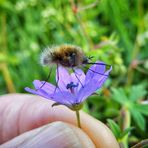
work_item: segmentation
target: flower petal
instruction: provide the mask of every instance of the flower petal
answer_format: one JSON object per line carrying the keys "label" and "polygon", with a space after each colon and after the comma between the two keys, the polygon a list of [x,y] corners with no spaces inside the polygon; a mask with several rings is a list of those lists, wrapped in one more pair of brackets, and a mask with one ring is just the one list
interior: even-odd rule
{"label": "flower petal", "polygon": [[74,95],[73,94],[66,91],[58,91],[58,92],[51,95],[52,100],[53,100],[61,104],[65,105],[70,106],[75,103],[75,99],[76,100]]}
{"label": "flower petal", "polygon": [[38,95],[48,99],[50,99],[50,97],[48,93],[43,90],[34,90],[27,87],[25,89],[26,91],[36,95]]}
{"label": "flower petal", "polygon": [[75,87],[75,92],[79,91],[79,90],[83,85],[84,87],[85,80],[85,76],[84,72],[80,69],[75,69],[75,72],[73,73],[71,73],[71,81],[75,83],[76,84],[78,84],[78,87]]}
{"label": "flower petal", "polygon": [[[101,76],[101,77],[96,74],[96,76],[95,74],[92,80],[91,78],[91,82],[90,80],[87,84],[86,83],[83,89],[82,87],[78,94],[77,98],[79,98],[79,102],[82,102],[89,96],[97,90],[101,88],[104,83],[107,79],[109,77],[105,76]],[[112,69],[112,67],[110,67],[110,69],[103,74],[108,75],[109,75],[109,74]]]}
{"label": "flower petal", "polygon": [[86,74],[86,78],[85,82],[86,84],[89,80],[90,82],[90,78],[91,80],[96,74],[101,77],[105,72],[106,66],[104,62],[101,62],[97,61],[96,64],[92,65],[88,70]]}
{"label": "flower petal", "polygon": [[[101,75],[100,75],[96,73],[95,74],[92,79],[96,79],[98,83],[99,81],[100,80],[105,77],[108,78],[110,71],[111,73],[112,67],[111,65],[110,68],[110,69],[103,73],[105,74]],[[96,83],[96,85],[97,85],[97,84]]]}
{"label": "flower petal", "polygon": [[[47,82],[43,81],[35,80],[33,83],[36,90],[31,89],[27,87],[25,90],[33,94],[39,95],[43,97],[57,102],[58,103],[69,106],[73,106],[72,105],[81,103],[89,96],[102,86],[108,77],[109,74],[112,68],[112,67],[107,71],[105,73],[105,65],[103,62],[97,62],[98,64],[93,65],[87,73],[85,77],[85,75],[84,73],[81,69],[77,69],[76,68],[75,73],[69,74],[68,70],[67,70],[63,67],[59,66],[56,75],[56,79],[58,82],[58,86],[57,88],[53,85]],[[68,89],[66,88],[68,84],[70,85],[70,89]],[[102,74],[97,74],[100,73]]]}
{"label": "flower petal", "polygon": [[56,72],[56,81],[58,84],[58,86],[61,90],[68,91],[66,87],[67,87],[67,84],[69,84],[71,79],[70,76],[71,75],[67,72],[69,71],[64,68],[65,67],[59,66],[57,71]]}
{"label": "flower petal", "polygon": [[[53,93],[55,91],[55,86],[47,82],[45,83],[45,81],[34,80],[33,82],[35,89],[43,89],[49,93]],[[43,84],[44,84],[44,85]],[[43,86],[42,85],[43,85]]]}

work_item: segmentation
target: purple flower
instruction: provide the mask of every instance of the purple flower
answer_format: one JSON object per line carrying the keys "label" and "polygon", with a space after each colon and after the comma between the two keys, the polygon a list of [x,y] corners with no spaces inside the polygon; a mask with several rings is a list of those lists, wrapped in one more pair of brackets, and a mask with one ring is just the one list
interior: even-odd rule
{"label": "purple flower", "polygon": [[67,106],[72,109],[74,109],[74,107],[78,106],[88,97],[93,94],[96,90],[100,89],[108,77],[109,74],[112,69],[112,67],[110,67],[110,69],[106,71],[106,67],[104,63],[102,62],[96,62],[98,63],[102,63],[102,65],[96,64],[92,65],[89,69],[92,69],[87,71],[86,76],[84,73],[81,69],[75,69],[75,72],[70,74],[66,68],[60,66],[56,75],[59,78],[56,78],[57,84],[58,82],[58,87],[55,86],[47,82],[45,83],[43,87],[41,87],[44,82],[45,81],[34,80],[33,85],[34,83],[35,90],[34,90],[27,87],[24,89],[29,92],[43,97],[54,101],[59,104],[62,104]]}

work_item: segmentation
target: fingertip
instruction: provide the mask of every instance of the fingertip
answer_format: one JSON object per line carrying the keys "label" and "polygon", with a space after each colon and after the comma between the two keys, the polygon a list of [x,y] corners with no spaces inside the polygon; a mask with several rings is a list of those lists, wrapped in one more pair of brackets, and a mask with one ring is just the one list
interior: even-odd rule
{"label": "fingertip", "polygon": [[72,129],[76,136],[77,138],[78,136],[78,140],[79,139],[81,144],[83,148],[95,148],[95,146],[91,139],[89,137],[86,133],[83,133],[85,132],[81,130],[81,129],[69,124],[69,125]]}
{"label": "fingertip", "polygon": [[15,147],[28,147],[32,148],[37,147],[41,147],[48,148],[46,147],[63,148],[93,148],[95,147],[91,140],[83,131],[78,128],[63,122],[59,121],[58,121],[46,125],[39,128],[34,129],[18,136],[0,146],[4,147],[2,148]]}

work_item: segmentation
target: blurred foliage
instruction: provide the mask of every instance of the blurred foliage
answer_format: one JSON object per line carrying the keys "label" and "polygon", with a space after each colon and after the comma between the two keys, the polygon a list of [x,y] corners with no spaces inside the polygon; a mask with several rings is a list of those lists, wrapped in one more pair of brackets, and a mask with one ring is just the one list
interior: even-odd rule
{"label": "blurred foliage", "polygon": [[130,133],[131,130],[133,130],[133,127],[131,127],[124,129],[124,131],[122,131],[122,130],[119,126],[119,125],[115,123],[116,122],[110,119],[106,120],[108,121],[109,126],[114,134],[116,138],[118,141],[118,142],[122,141],[123,138]]}
{"label": "blurred foliage", "polygon": [[[116,136],[125,147],[132,145],[143,139],[148,138],[147,134],[148,132],[148,103],[147,99],[148,79],[148,52],[147,48],[148,44],[148,0],[142,0],[88,0],[81,1],[75,0],[65,0],[59,1],[49,0],[0,0],[0,94],[15,92],[24,92],[24,87],[28,86],[32,87],[32,81],[35,79],[45,80],[48,74],[49,70],[47,67],[44,68],[40,66],[39,55],[45,47],[56,44],[70,43],[80,46],[88,56],[94,56],[94,61],[101,60],[113,66],[111,76],[101,91],[99,91],[99,96],[95,95],[90,97],[85,105],[84,110],[103,122],[106,123],[108,118],[112,119],[110,123],[112,130],[118,129],[118,133],[114,132]],[[55,74],[53,71],[50,81],[54,83]],[[136,127],[131,131],[130,131],[131,127]],[[131,134],[128,134],[129,130]]]}
{"label": "blurred foliage", "polygon": [[141,115],[145,115],[148,116],[148,104],[145,104],[141,102],[143,97],[146,95],[146,91],[144,87],[144,85],[139,85],[137,86],[132,86],[132,87],[127,89],[127,90],[122,89],[124,88],[117,88],[119,89],[112,88],[113,94],[112,98],[117,102],[123,107],[127,110],[129,110],[131,114],[132,118],[133,116],[134,121],[138,126],[141,130],[145,131],[146,123],[146,122],[143,116]]}

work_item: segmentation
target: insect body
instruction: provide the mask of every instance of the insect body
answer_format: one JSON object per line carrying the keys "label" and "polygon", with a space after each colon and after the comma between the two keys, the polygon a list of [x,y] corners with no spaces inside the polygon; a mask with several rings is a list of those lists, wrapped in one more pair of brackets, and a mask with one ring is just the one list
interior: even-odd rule
{"label": "insect body", "polygon": [[89,58],[85,56],[81,48],[77,46],[71,45],[60,45],[62,46],[57,46],[50,48],[46,48],[42,54],[41,57],[41,64],[44,65],[49,65],[54,64],[61,65],[65,67],[73,68],[74,67],[78,67],[84,64],[88,63]]}
{"label": "insect body", "polygon": [[[50,48],[46,48],[41,55],[41,64],[47,66],[51,66],[51,68],[48,76],[47,79],[42,85],[39,89],[43,87],[46,82],[50,77],[52,70],[52,66],[50,65],[56,64],[57,66],[57,73],[58,73],[58,68],[59,64],[60,65],[64,67],[71,68],[75,74],[76,77],[82,86],[84,86],[83,85],[79,79],[79,78],[75,72],[74,67],[79,67],[88,64],[92,64],[107,65],[103,63],[91,63],[90,60],[93,57],[89,57],[85,56],[85,55],[80,47],[72,45],[62,45],[60,46],[55,46]],[[109,76],[95,71],[89,68],[87,69],[93,72],[102,75],[107,76]],[[59,74],[58,74],[57,75],[57,80],[56,87],[57,89],[59,78]],[[76,87],[72,84],[71,84],[67,86],[67,88],[74,87]],[[88,68],[86,67],[84,66],[84,68]],[[56,89],[55,90],[56,92]]]}

